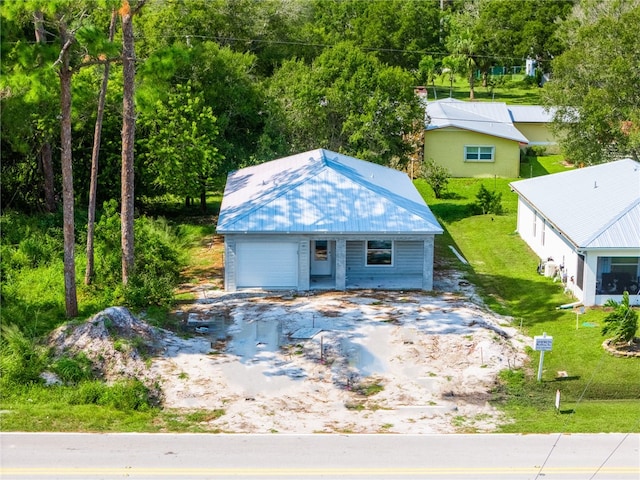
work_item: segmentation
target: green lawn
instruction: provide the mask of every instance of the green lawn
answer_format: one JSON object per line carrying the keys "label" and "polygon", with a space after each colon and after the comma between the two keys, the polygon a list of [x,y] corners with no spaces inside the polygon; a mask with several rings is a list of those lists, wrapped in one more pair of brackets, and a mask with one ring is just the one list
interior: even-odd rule
{"label": "green lawn", "polygon": [[[546,333],[554,338],[553,350],[546,353],[541,384],[536,381],[539,353],[531,351],[529,364],[522,375],[505,375],[505,385],[496,391],[496,404],[503,408],[511,420],[502,429],[511,432],[565,432],[640,431],[640,359],[618,358],[605,353],[601,345],[604,339],[599,331],[606,313],[603,308],[588,308],[579,318],[576,330],[576,313],[571,310],[557,310],[558,306],[574,300],[565,294],[561,285],[537,274],[538,258],[515,233],[516,225],[517,197],[509,188],[510,179],[451,179],[446,198],[436,199],[424,180],[416,180],[416,185],[445,229],[445,234],[436,240],[436,253],[464,271],[471,282],[475,284],[487,305],[496,312],[513,317],[514,326],[522,327],[522,332],[530,336]],[[503,205],[507,211],[505,215],[473,215],[471,207],[481,183],[487,188],[501,193]],[[566,170],[558,156],[545,156],[523,164],[524,177]],[[469,262],[471,266],[463,266],[451,253],[448,245],[453,245]],[[556,413],[554,404],[557,389],[561,394],[561,413]]]}
{"label": "green lawn", "polygon": [[[529,85],[519,81],[525,77],[522,75],[517,75],[512,77],[508,76],[503,78],[495,77],[494,85],[485,87],[479,81],[475,84],[474,91],[474,99],[477,101],[488,101],[503,102],[509,104],[516,104],[533,105],[540,104],[541,100],[540,94],[542,89],[534,85]],[[432,101],[451,97],[462,100],[469,100],[469,82],[465,79],[456,79],[451,90],[448,79],[435,79],[434,85],[427,85],[428,100]]]}

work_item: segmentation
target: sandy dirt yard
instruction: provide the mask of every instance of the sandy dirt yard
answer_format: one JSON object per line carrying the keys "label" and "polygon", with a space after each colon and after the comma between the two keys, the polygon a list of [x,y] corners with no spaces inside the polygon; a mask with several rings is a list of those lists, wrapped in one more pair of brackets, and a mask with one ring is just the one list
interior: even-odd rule
{"label": "sandy dirt yard", "polygon": [[215,290],[201,289],[199,300],[176,312],[193,335],[187,339],[162,330],[160,353],[153,357],[149,374],[160,382],[165,408],[180,409],[222,409],[226,413],[202,426],[212,430],[240,433],[309,433],[324,432],[347,433],[446,433],[464,431],[491,431],[504,420],[488,402],[499,371],[521,365],[527,359],[523,351],[529,340],[519,335],[506,318],[499,317],[472,301],[473,291],[449,287],[449,293],[351,291],[308,294],[248,292],[230,294]]}

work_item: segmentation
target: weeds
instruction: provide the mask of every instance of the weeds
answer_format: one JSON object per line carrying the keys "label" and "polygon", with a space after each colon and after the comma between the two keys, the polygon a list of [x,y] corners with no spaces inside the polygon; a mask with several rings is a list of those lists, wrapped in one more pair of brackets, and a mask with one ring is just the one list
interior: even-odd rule
{"label": "weeds", "polygon": [[94,378],[93,369],[93,365],[90,359],[82,352],[81,352],[74,356],[63,356],[54,361],[51,365],[50,368],[64,384],[77,384],[86,380],[90,380]]}

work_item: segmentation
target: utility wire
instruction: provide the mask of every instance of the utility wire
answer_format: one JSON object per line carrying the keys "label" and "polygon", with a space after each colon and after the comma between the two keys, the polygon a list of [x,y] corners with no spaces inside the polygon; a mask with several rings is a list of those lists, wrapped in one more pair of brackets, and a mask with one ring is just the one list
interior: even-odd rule
{"label": "utility wire", "polygon": [[561,431],[558,435],[547,456],[542,464],[539,469],[534,480],[537,480],[542,474],[542,472],[565,431],[568,423],[571,418],[575,413],[576,408],[578,407],[591,384],[597,372],[604,360],[607,351],[603,351],[599,361],[594,370],[589,381],[585,386],[578,400],[577,401],[572,413],[567,417],[562,427]]}
{"label": "utility wire", "polygon": [[[599,466],[591,477],[589,477],[589,480],[593,480],[599,472],[603,467],[609,460],[617,450],[624,442],[629,436],[631,432],[627,433],[615,447],[612,451],[605,459],[600,466]],[[640,418],[639,420],[632,430],[632,431],[637,429],[640,425]]]}
{"label": "utility wire", "polygon": [[[604,349],[598,363],[595,367],[589,380],[585,386],[571,413],[564,422],[561,433],[559,433],[547,456],[538,471],[534,479],[536,480],[542,475],[542,472],[564,433],[567,425],[573,414],[574,415],[577,408],[582,401],[596,374],[600,368],[607,353]],[[628,433],[606,458],[593,475],[591,479],[595,477],[600,470],[629,435]],[[625,316],[620,322],[624,322],[629,314],[631,313],[631,309],[629,309],[625,312]],[[640,419],[638,423],[640,424]]]}

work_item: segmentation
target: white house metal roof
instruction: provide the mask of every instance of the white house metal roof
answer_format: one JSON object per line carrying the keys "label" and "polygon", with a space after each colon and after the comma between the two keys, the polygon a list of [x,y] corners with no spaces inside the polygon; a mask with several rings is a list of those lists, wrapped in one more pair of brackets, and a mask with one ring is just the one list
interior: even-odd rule
{"label": "white house metal roof", "polygon": [[441,234],[443,230],[407,175],[396,170],[323,149],[318,149],[283,158],[229,173],[216,231],[221,234],[234,233],[410,233]]}
{"label": "white house metal roof", "polygon": [[630,159],[617,161],[534,178],[510,183],[513,190],[559,230],[577,247],[585,249],[608,248],[640,248],[640,163]]}
{"label": "white house metal roof", "polygon": [[548,109],[542,106],[536,105],[510,105],[508,108],[513,122],[520,123],[550,123],[553,121],[554,113],[554,109]]}
{"label": "white house metal roof", "polygon": [[429,118],[429,122],[426,127],[426,131],[448,127],[454,127],[524,143],[528,143],[527,139],[513,124],[512,117],[506,104],[495,102],[466,102],[450,98],[427,103],[426,111]]}

